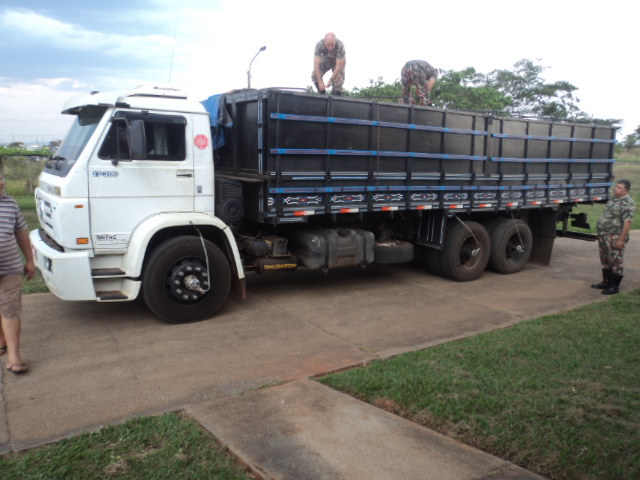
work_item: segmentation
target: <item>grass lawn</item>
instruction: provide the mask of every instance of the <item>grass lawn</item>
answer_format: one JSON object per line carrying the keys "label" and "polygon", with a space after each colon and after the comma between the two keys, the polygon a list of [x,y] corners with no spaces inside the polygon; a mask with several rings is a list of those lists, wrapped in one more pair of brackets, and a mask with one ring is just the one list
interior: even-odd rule
{"label": "grass lawn", "polygon": [[86,434],[22,453],[0,457],[0,477],[4,480],[27,480],[31,479],[62,480],[74,479],[85,480],[110,478],[127,479],[190,479],[245,480],[250,479],[209,433],[202,429],[194,420],[183,417],[176,413],[169,413],[162,416],[132,419],[122,425],[107,427],[97,432]]}
{"label": "grass lawn", "polygon": [[448,436],[507,460],[552,479],[640,479],[640,303],[640,290],[633,292],[614,296],[607,301],[579,308],[570,312],[528,321],[507,329],[489,333],[384,360],[375,361],[364,367],[323,377],[322,383],[438,431]]}

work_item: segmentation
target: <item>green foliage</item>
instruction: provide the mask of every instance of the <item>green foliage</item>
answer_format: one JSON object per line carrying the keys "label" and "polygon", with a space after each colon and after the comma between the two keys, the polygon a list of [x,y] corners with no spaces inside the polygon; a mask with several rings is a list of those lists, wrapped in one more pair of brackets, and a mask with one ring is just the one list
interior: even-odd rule
{"label": "green foliage", "polygon": [[505,110],[512,105],[512,101],[508,95],[491,86],[485,85],[485,76],[477,71],[472,67],[459,71],[450,70],[442,73],[433,90],[431,97],[436,106],[443,108],[465,110],[494,111],[500,112]]}
{"label": "green foliage", "polygon": [[[620,119],[595,119],[581,110],[578,105],[580,100],[574,95],[578,88],[568,81],[546,82],[542,75],[547,68],[527,59],[522,59],[514,64],[511,70],[494,70],[487,74],[479,73],[472,66],[457,72],[453,70],[440,71],[440,76],[431,93],[431,101],[438,107],[450,109],[483,111],[569,120],[579,122],[595,122],[615,125],[620,123]],[[402,83],[397,79],[391,84],[386,84],[380,76],[377,81],[370,79],[368,86],[355,88],[344,93],[350,96],[374,98],[393,101],[402,95]]]}
{"label": "green foliage", "polygon": [[625,137],[622,143],[622,147],[626,149],[628,152],[637,147],[640,146],[640,134],[634,133],[626,136]]}
{"label": "green foliage", "polygon": [[344,92],[350,96],[365,98],[373,98],[385,101],[394,101],[399,99],[402,95],[403,86],[397,78],[392,84],[387,84],[384,82],[382,77],[378,77],[377,82],[370,78],[369,82],[369,86],[360,88],[361,87],[355,87],[351,92]]}
{"label": "green foliage", "polygon": [[15,145],[18,143],[16,142],[6,146],[0,146],[0,156],[46,156],[44,157],[50,156],[52,152],[49,147],[42,147],[36,150],[32,151],[24,149],[24,145]]}
{"label": "green foliage", "polygon": [[33,156],[17,156],[11,155],[3,157],[0,163],[0,168],[5,177],[5,191],[12,196],[28,196],[33,194],[37,185],[38,178],[44,167],[44,161],[35,161]]}
{"label": "green foliage", "polygon": [[563,119],[580,117],[584,116],[578,106],[579,99],[573,95],[578,88],[565,80],[547,84],[541,76],[547,67],[536,64],[531,60],[523,59],[515,63],[513,70],[494,70],[486,76],[484,84],[506,94],[511,100],[511,104],[507,109],[510,113],[520,115],[531,115]]}

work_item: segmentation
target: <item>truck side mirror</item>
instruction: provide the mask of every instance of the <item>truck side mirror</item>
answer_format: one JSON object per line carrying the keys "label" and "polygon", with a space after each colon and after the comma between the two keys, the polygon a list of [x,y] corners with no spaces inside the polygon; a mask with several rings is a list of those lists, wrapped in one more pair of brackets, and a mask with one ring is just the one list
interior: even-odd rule
{"label": "truck side mirror", "polygon": [[142,160],[146,158],[147,152],[147,146],[145,128],[143,120],[130,120],[129,125],[128,144],[131,157],[132,160]]}

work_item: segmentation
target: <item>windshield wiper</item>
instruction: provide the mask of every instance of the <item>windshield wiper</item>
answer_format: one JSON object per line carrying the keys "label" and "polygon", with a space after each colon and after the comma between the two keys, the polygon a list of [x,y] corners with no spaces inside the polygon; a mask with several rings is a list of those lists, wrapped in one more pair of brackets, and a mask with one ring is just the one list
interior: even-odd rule
{"label": "windshield wiper", "polygon": [[49,160],[46,164],[47,169],[48,168],[55,168],[57,171],[59,168],[59,164],[62,163],[67,163],[67,159],[63,157],[59,156],[51,156]]}

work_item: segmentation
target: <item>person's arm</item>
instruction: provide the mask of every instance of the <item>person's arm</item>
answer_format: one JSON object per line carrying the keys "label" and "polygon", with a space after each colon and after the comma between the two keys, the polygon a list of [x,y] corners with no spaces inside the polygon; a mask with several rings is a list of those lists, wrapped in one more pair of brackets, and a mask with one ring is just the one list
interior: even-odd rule
{"label": "person's arm", "polygon": [[316,78],[318,86],[318,90],[320,91],[324,91],[326,87],[323,81],[321,72],[320,71],[320,67],[321,57],[319,56],[314,56],[314,74]]}
{"label": "person's arm", "polygon": [[328,82],[327,83],[327,87],[330,87],[332,83],[338,76],[346,64],[346,58],[337,58],[336,61],[336,66]]}
{"label": "person's arm", "polygon": [[624,221],[621,233],[614,245],[616,249],[622,249],[624,245],[624,242],[626,238],[629,233],[631,226],[632,221]]}
{"label": "person's arm", "polygon": [[18,245],[24,255],[25,259],[24,273],[27,277],[28,280],[30,280],[34,277],[36,270],[28,232],[27,230],[14,231]]}

